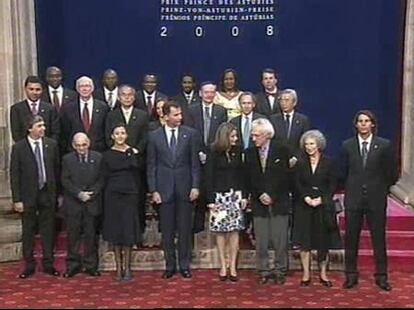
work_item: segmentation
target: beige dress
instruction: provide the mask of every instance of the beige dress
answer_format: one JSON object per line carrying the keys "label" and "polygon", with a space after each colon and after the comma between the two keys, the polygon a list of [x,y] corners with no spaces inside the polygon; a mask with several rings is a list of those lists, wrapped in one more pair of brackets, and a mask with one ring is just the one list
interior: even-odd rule
{"label": "beige dress", "polygon": [[239,98],[243,91],[239,91],[236,96],[235,96],[231,99],[229,99],[224,96],[219,92],[216,92],[216,97],[215,95],[214,103],[222,106],[227,110],[227,114],[228,120],[229,121],[233,118],[238,116],[241,115],[241,111],[239,103]]}

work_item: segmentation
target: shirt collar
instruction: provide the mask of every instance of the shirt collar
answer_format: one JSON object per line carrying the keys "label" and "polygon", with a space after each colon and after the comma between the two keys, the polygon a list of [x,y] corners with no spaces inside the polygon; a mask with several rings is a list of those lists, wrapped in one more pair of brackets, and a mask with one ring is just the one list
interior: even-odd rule
{"label": "shirt collar", "polygon": [[249,115],[242,114],[243,118],[244,119],[249,118],[250,122],[252,120],[253,116],[253,111],[248,114]]}
{"label": "shirt collar", "polygon": [[40,138],[36,140],[30,137],[30,135],[28,135],[27,138],[30,144],[33,145],[36,143],[34,142],[39,142],[39,145],[41,145],[42,141],[42,139]]}
{"label": "shirt collar", "polygon": [[262,153],[267,153],[269,149],[270,144],[270,140],[268,141],[264,144],[264,145],[259,148],[259,151]]}
{"label": "shirt collar", "polygon": [[57,91],[57,93],[61,93],[63,90],[63,89],[62,85],[60,85],[56,88],[51,87],[53,86],[48,85],[48,88],[49,92],[53,94],[53,91]]}
{"label": "shirt collar", "polygon": [[105,87],[103,87],[104,91],[106,95],[109,95],[109,93],[112,93],[114,100],[115,98],[115,96],[118,92],[118,87],[116,87],[112,90],[110,90]]}
{"label": "shirt collar", "polygon": [[155,97],[156,91],[154,91],[150,94],[148,93],[144,90],[143,89],[143,93],[145,97],[146,100],[148,97],[154,98],[152,97]]}
{"label": "shirt collar", "polygon": [[32,103],[35,103],[38,107],[40,103],[40,99],[39,99],[36,101],[32,101],[29,99],[27,99],[28,104],[31,106]]}
{"label": "shirt collar", "polygon": [[360,146],[362,146],[362,144],[364,141],[368,143],[368,145],[370,145],[372,141],[373,137],[373,134],[369,134],[371,135],[366,139],[364,140],[359,134],[358,137],[358,141]]}

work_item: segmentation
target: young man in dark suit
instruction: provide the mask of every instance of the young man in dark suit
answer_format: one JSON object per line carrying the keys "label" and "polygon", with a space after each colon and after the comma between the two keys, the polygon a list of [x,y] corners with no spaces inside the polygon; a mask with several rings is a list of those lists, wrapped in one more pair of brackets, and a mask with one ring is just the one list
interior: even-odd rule
{"label": "young man in dark suit", "polygon": [[386,219],[387,197],[390,187],[398,180],[397,162],[389,140],[377,136],[377,121],[375,116],[370,110],[361,110],[354,116],[354,123],[357,135],[343,142],[341,156],[343,180],[345,187],[345,196],[344,200],[346,224],[345,241],[345,266],[346,280],[343,285],[346,290],[358,285],[358,274],[357,263],[359,239],[364,217],[366,218],[372,239],[376,269],[374,276],[376,285],[386,291],[391,291],[391,286],[388,281],[386,243]]}
{"label": "young man in dark suit", "polygon": [[63,107],[62,122],[63,136],[65,148],[65,152],[71,152],[71,142],[74,134],[78,132],[83,132],[87,134],[91,142],[91,149],[100,152],[106,151],[105,132],[105,123],[107,114],[109,109],[106,103],[93,98],[92,94],[94,89],[93,80],[86,76],[81,76],[76,82],[76,88],[79,95],[79,100],[70,103]]}
{"label": "young man in dark suit", "polygon": [[188,109],[190,105],[195,103],[199,103],[201,100],[196,88],[196,80],[194,76],[190,73],[183,73],[180,78],[181,86],[181,92],[171,99],[176,102],[181,106],[183,113],[183,119],[184,123],[188,116]]}
{"label": "young man in dark suit", "polygon": [[64,105],[68,103],[76,100],[77,94],[74,90],[64,87],[62,83],[63,81],[63,74],[61,69],[55,66],[51,66],[46,69],[46,80],[47,84],[42,94],[42,101],[48,102],[54,106],[59,113]]}
{"label": "young man in dark suit", "polygon": [[182,113],[181,107],[171,100],[165,104],[163,109],[166,125],[155,130],[150,133],[147,151],[147,170],[149,190],[152,194],[153,202],[160,205],[160,226],[162,234],[162,241],[166,263],[166,270],[162,277],[170,278],[176,273],[176,258],[174,240],[177,232],[178,238],[178,262],[181,275],[185,278],[192,278],[190,267],[191,259],[192,222],[193,203],[199,196],[199,187],[200,171],[198,154],[199,138],[198,134],[194,129],[181,125]]}
{"label": "young man in dark suit", "polygon": [[[67,253],[67,267],[66,272],[62,275],[66,278],[72,277],[82,271],[83,266],[84,272],[92,276],[100,276],[98,269],[98,248],[96,226],[96,218],[101,212],[101,194],[104,183],[103,175],[102,156],[99,152],[89,150],[90,145],[90,141],[85,133],[76,133],[73,138],[73,147],[75,151],[65,155],[62,162],[62,183],[64,190],[64,200],[63,205],[68,234]],[[83,231],[84,247],[82,260],[79,253],[79,249],[81,241],[81,231]]]}
{"label": "young man in dark suit", "polygon": [[[253,121],[251,134],[255,146],[248,149],[246,153],[246,168],[248,172],[248,187],[251,198],[256,239],[256,253],[257,271],[260,273],[259,284],[266,284],[271,278],[276,283],[282,285],[285,283],[285,279],[288,267],[288,225],[289,203],[289,189],[287,180],[288,176],[288,169],[289,151],[285,145],[276,140],[272,140],[274,133],[274,129],[270,122],[266,119],[261,118]],[[275,252],[275,268],[271,269],[269,263],[269,246],[272,245]]]}
{"label": "young man in dark suit", "polygon": [[202,175],[200,188],[201,190],[200,198],[198,200],[197,206],[194,217],[194,234],[204,230],[205,213],[207,209],[206,190],[204,185],[203,168],[210,150],[210,145],[214,140],[216,132],[221,123],[227,122],[227,112],[225,108],[213,103],[216,92],[216,85],[208,81],[202,83],[200,87],[200,92],[201,102],[195,103],[188,107],[188,116],[185,120],[184,124],[197,130],[202,138],[199,147],[199,154],[202,165]]}
{"label": "young man in dark suit", "polygon": [[22,217],[22,236],[23,257],[25,261],[25,270],[18,276],[23,279],[27,278],[35,273],[36,263],[33,254],[33,249],[37,223],[39,228],[42,243],[43,257],[42,261],[43,267],[43,272],[55,276],[59,276],[59,272],[53,266],[54,259],[53,255],[55,231],[55,212],[56,190],[56,182],[59,177],[59,157],[57,144],[55,140],[45,137],[45,123],[43,119],[40,115],[34,115],[27,123],[27,136],[13,145],[12,148],[10,170],[10,178],[13,204],[15,211],[21,213]]}
{"label": "young man in dark suit", "polygon": [[10,121],[12,137],[15,142],[17,142],[23,139],[27,136],[26,128],[29,120],[35,115],[42,116],[46,126],[45,131],[46,136],[58,141],[60,132],[59,116],[55,108],[50,104],[41,100],[42,92],[42,81],[36,76],[28,76],[24,83],[25,91],[27,99],[16,103],[11,106],[10,115]]}
{"label": "young man in dark suit", "polygon": [[156,114],[155,108],[155,104],[158,100],[158,99],[163,97],[166,98],[168,97],[166,95],[158,91],[158,77],[154,74],[148,74],[148,73],[143,76],[141,84],[142,87],[143,88],[136,93],[136,97],[135,106],[139,109],[144,110],[148,115],[151,122],[157,119]]}
{"label": "young man in dark suit", "polygon": [[119,102],[117,101],[118,95],[118,87],[119,79],[118,75],[116,71],[112,69],[108,69],[103,73],[102,80],[102,87],[95,90],[93,96],[97,99],[106,103],[110,111],[114,109],[119,106]]}
{"label": "young man in dark suit", "polygon": [[255,110],[257,113],[265,115],[269,119],[270,115],[280,113],[280,108],[278,104],[278,100],[279,92],[277,85],[278,81],[277,75],[275,70],[270,68],[262,69],[261,76],[261,83],[263,87],[263,91],[256,93],[257,103]]}

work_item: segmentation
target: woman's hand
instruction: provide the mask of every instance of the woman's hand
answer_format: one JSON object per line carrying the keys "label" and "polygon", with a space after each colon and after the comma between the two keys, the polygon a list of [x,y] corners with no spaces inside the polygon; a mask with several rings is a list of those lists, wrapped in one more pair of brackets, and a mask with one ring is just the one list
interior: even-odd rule
{"label": "woman's hand", "polygon": [[248,200],[246,199],[242,199],[241,202],[241,209],[244,210],[246,209],[248,204]]}

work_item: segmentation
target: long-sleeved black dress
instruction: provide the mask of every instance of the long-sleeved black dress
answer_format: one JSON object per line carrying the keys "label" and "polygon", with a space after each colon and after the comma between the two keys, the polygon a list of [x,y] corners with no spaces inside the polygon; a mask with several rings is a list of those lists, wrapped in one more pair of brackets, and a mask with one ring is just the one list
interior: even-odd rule
{"label": "long-sleeved black dress", "polygon": [[103,239],[117,245],[127,245],[132,246],[140,241],[140,228],[138,211],[139,195],[144,193],[139,193],[140,187],[139,171],[141,159],[141,155],[133,153],[132,148],[124,152],[111,149],[104,153],[105,182],[104,205]]}

